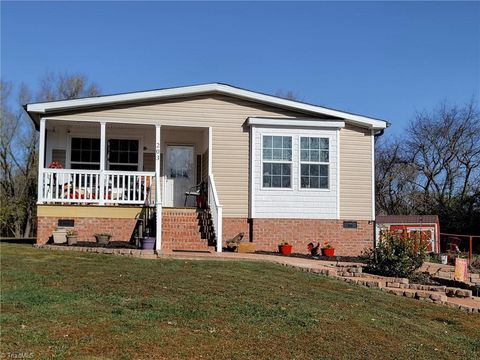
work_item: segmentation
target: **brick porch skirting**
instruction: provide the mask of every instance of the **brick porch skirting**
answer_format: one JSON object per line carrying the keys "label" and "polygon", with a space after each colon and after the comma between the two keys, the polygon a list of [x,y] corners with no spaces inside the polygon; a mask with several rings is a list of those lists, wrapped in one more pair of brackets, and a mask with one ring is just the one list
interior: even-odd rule
{"label": "brick porch skirting", "polygon": [[[134,231],[136,222],[136,219],[120,218],[99,218],[77,217],[68,217],[68,219],[74,219],[74,229],[78,232],[78,241],[95,241],[94,234],[104,232],[112,234],[112,241],[129,241]],[[37,244],[45,244],[49,239],[56,228],[60,217],[37,217]]]}
{"label": "brick porch skirting", "polygon": [[[334,246],[336,255],[345,256],[357,256],[366,248],[373,246],[373,224],[368,224],[368,221],[357,221],[358,227],[354,229],[343,229],[343,220],[291,219],[257,219],[237,218],[223,218],[223,243],[242,232],[244,233],[244,242],[250,241],[250,234],[253,234],[252,240],[256,245],[256,250],[271,251],[277,251],[279,243],[288,242],[293,245],[293,251],[299,253],[307,253],[307,244],[328,241]],[[162,248],[166,250],[180,249],[201,250],[209,249],[205,239],[201,239],[195,212],[175,211],[163,211]],[[136,222],[135,218],[95,217],[67,217],[74,220],[79,241],[95,241],[94,233],[107,232],[112,234],[112,241],[129,241],[134,231]],[[37,244],[44,244],[49,240],[61,217],[55,216],[38,216],[37,239]]]}
{"label": "brick porch skirting", "polygon": [[[278,243],[288,242],[293,245],[293,251],[299,253],[308,253],[307,246],[309,242],[322,244],[326,241],[329,241],[335,249],[335,254],[341,256],[358,256],[364,249],[373,247],[373,224],[369,224],[368,220],[361,220],[357,221],[358,228],[354,229],[347,229],[343,228],[343,220],[298,219],[256,219],[251,219],[253,228],[253,241],[256,245],[256,250],[267,251],[278,251]],[[223,218],[223,234],[224,242],[241,232],[245,233],[244,241],[249,241],[249,224],[247,219],[243,218]]]}

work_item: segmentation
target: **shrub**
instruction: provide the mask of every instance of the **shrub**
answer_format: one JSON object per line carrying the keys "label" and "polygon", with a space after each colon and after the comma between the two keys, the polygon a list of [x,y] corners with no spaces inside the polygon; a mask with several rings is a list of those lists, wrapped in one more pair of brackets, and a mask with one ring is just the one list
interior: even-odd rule
{"label": "shrub", "polygon": [[480,273],[480,256],[474,256],[471,261],[469,267],[470,272],[475,273]]}
{"label": "shrub", "polygon": [[428,261],[428,262],[441,264],[442,263],[441,258],[441,254],[437,254],[433,252],[430,252],[427,256],[426,260]]}
{"label": "shrub", "polygon": [[368,249],[362,254],[367,263],[365,271],[379,275],[397,277],[408,277],[416,270],[421,267],[426,258],[427,250],[427,241],[422,241],[416,237],[412,237],[405,234],[400,234],[389,232],[383,232],[375,249]]}

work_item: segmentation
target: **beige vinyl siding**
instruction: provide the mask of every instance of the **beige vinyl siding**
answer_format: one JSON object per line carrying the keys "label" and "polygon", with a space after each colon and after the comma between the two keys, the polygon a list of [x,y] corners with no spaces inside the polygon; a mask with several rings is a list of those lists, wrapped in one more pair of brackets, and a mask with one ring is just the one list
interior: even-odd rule
{"label": "beige vinyl siding", "polygon": [[113,121],[121,123],[131,123],[140,122],[173,126],[212,127],[213,132],[212,167],[220,202],[223,206],[223,213],[225,217],[248,217],[249,163],[249,129],[244,126],[248,117],[306,117],[306,115],[284,110],[253,102],[220,95],[194,97],[137,105],[125,106],[85,112],[48,116],[49,119],[59,119],[75,121]]}
{"label": "beige vinyl siding", "polygon": [[372,160],[371,131],[366,129],[350,125],[346,125],[346,127],[340,130],[340,219],[363,220],[372,220]]}
{"label": "beige vinyl siding", "polygon": [[[248,117],[312,117],[311,115],[298,113],[248,101],[221,95],[182,98],[139,104],[104,108],[96,110],[65,114],[48,115],[48,119],[58,119],[74,121],[113,121],[119,123],[135,123],[152,124],[159,123],[166,126],[213,127],[213,152],[212,156],[213,172],[220,200],[224,208],[224,217],[248,217],[249,163],[249,129],[244,126]],[[340,131],[340,215],[342,219],[370,220],[372,211],[371,194],[371,139],[370,130],[348,125]],[[164,129],[163,139],[169,133]]]}

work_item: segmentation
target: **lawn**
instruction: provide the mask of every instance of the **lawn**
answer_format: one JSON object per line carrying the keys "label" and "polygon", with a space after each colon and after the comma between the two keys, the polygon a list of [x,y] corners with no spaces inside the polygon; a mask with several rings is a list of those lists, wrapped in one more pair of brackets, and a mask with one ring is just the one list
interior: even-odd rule
{"label": "lawn", "polygon": [[161,359],[377,359],[427,359],[480,358],[480,316],[465,313],[445,307],[416,301],[357,286],[267,263],[132,259],[109,255],[41,250],[23,244],[0,244],[1,256],[1,336],[0,358],[18,354],[32,358]]}

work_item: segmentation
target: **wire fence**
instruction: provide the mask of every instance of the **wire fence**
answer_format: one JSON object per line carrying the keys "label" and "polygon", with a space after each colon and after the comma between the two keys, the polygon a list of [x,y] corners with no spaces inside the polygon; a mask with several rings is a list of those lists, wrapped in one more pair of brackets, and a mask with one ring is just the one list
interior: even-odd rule
{"label": "wire fence", "polygon": [[441,253],[454,254],[460,254],[466,256],[470,259],[475,255],[480,255],[480,235],[466,235],[460,234],[440,233],[440,245]]}

